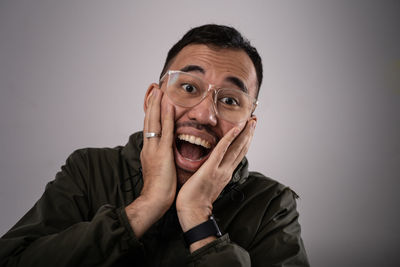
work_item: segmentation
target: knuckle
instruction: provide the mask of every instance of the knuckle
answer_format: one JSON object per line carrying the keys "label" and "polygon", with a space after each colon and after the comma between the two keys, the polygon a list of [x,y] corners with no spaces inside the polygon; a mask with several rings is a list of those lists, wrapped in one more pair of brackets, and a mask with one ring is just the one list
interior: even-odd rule
{"label": "knuckle", "polygon": [[229,169],[224,169],[220,171],[220,175],[218,175],[222,178],[221,181],[224,182],[227,180],[229,180],[231,176],[231,173]]}

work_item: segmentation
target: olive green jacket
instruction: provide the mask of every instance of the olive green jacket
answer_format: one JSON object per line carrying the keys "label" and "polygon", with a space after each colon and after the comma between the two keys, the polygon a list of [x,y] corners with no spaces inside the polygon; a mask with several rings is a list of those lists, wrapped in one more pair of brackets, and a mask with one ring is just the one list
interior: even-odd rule
{"label": "olive green jacket", "polygon": [[174,206],[139,239],[136,238],[128,221],[124,208],[138,197],[143,184],[141,171],[140,156],[142,145],[142,133],[136,133],[131,136],[127,145],[123,147],[96,149],[92,148],[77,150],[68,159],[54,180],[47,185],[44,194],[29,212],[9,231],[0,240],[0,266],[53,266],[57,267],[68,266],[244,266],[309,266],[301,237],[296,208],[295,194],[288,188],[258,173],[248,172],[246,159],[238,166],[230,182],[213,205],[213,212],[224,235],[191,254],[184,243],[182,233]]}

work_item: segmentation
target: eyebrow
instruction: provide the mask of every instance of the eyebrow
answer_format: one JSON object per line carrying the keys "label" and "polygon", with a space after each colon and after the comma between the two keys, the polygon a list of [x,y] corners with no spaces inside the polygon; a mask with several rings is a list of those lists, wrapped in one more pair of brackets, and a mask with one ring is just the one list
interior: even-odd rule
{"label": "eyebrow", "polygon": [[205,72],[205,70],[201,67],[197,65],[188,65],[180,69],[180,71],[185,72],[196,72],[196,71],[201,73],[204,74]]}
{"label": "eyebrow", "polygon": [[241,91],[246,92],[244,93],[248,94],[248,90],[244,83],[243,82],[243,81],[238,78],[233,76],[228,76],[230,77],[225,78],[225,80],[230,82],[234,84],[238,87],[239,87]]}
{"label": "eyebrow", "polygon": [[[240,90],[248,94],[248,90],[243,81],[240,79],[234,76],[229,76],[225,78],[225,81],[232,83],[237,86]],[[203,74],[205,74],[205,70],[201,67],[197,65],[188,65],[180,69],[180,71],[187,72],[199,72]]]}

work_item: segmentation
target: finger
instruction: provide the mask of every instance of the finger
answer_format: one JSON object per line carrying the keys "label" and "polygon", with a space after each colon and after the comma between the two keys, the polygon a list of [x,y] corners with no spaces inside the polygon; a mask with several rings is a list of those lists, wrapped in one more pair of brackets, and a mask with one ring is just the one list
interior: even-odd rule
{"label": "finger", "polygon": [[162,126],[162,134],[160,142],[165,145],[170,146],[172,146],[174,135],[174,110],[173,105],[167,102],[167,105],[165,109],[163,121]]}
{"label": "finger", "polygon": [[[245,144],[236,158],[233,163],[229,165],[231,167],[231,171],[232,173],[243,159],[247,153],[250,146],[252,140],[252,136],[250,136],[247,140],[246,144]],[[224,167],[226,165],[220,165]]]}
{"label": "finger", "polygon": [[148,106],[146,110],[145,115],[143,129],[143,145],[145,146],[148,142],[148,138],[145,137],[145,133],[149,132],[148,131],[149,117],[150,111],[150,107],[153,99],[153,95],[154,91],[153,90],[150,94],[149,99]]}
{"label": "finger", "polygon": [[[154,89],[154,91],[151,103],[149,107],[149,109],[148,132],[161,133],[160,113],[160,109],[162,94],[161,90],[157,89]],[[155,137],[153,138],[149,138],[148,141],[152,143],[158,143],[160,139],[159,137]]]}
{"label": "finger", "polygon": [[250,121],[246,126],[245,130],[240,134],[228,149],[222,161],[220,166],[223,167],[228,166],[234,170],[246,154],[250,145],[254,131],[256,122],[254,121]]}
{"label": "finger", "polygon": [[236,127],[234,127],[219,141],[217,145],[212,152],[209,159],[205,162],[214,166],[211,167],[218,167],[220,164],[224,156],[230,145],[239,133],[240,129]]}
{"label": "finger", "polygon": [[251,134],[248,138],[248,139],[246,143],[242,149],[240,153],[233,163],[229,166],[233,167],[232,172],[233,172],[235,168],[236,168],[246,155],[250,147],[250,145],[252,141],[254,134],[255,125],[254,124],[252,131],[251,129]]}

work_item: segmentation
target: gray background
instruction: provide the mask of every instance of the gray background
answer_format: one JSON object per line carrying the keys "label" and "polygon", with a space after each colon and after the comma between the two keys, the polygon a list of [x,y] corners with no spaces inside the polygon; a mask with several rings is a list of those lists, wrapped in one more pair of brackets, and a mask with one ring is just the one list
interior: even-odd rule
{"label": "gray background", "polygon": [[258,49],[264,61],[264,79],[257,113],[259,120],[249,157],[251,169],[260,171],[290,186],[301,196],[298,205],[305,243],[312,266],[399,266],[398,195],[400,164],[400,1],[127,1],[108,1],[0,0],[0,171],[0,235],[4,234],[34,203],[42,194],[45,184],[51,180],[73,150],[84,147],[99,147],[125,144],[130,134],[142,128],[144,92],[149,84],[157,79],[168,50],[190,27],[212,22],[233,25],[246,35]]}

